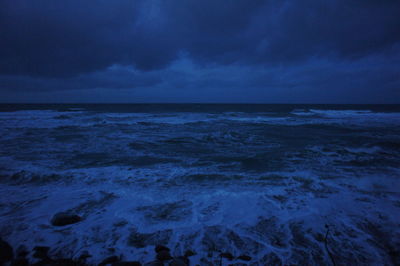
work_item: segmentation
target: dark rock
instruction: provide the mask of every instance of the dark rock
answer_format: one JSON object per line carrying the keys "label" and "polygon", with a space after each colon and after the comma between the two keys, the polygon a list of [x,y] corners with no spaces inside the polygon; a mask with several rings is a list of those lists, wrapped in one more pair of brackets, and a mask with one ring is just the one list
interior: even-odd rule
{"label": "dark rock", "polygon": [[14,256],[13,253],[13,249],[7,242],[0,239],[0,265],[4,263],[5,262],[12,260]]}
{"label": "dark rock", "polygon": [[161,245],[157,245],[155,248],[155,252],[158,253],[162,251],[165,251],[170,252],[170,249],[167,247]]}
{"label": "dark rock", "polygon": [[136,261],[123,261],[119,262],[116,262],[111,265],[113,266],[141,266],[142,264],[140,262]]}
{"label": "dark rock", "polygon": [[82,252],[78,259],[78,261],[83,262],[85,262],[87,258],[92,257],[89,253],[89,252],[85,250],[85,251]]}
{"label": "dark rock", "polygon": [[149,262],[144,265],[145,266],[164,266],[164,263],[160,261],[151,261],[153,262]]}
{"label": "dark rock", "polygon": [[18,258],[12,261],[11,266],[29,266],[29,262],[26,258],[22,257]]}
{"label": "dark rock", "polygon": [[283,264],[280,258],[274,253],[272,252],[264,256],[261,260],[261,261],[263,264],[264,265],[276,265],[278,266],[283,265]]}
{"label": "dark rock", "polygon": [[17,257],[22,258],[26,257],[29,253],[27,250],[27,249],[24,245],[20,245],[17,249],[16,251]]}
{"label": "dark rock", "polygon": [[190,257],[196,255],[196,253],[191,250],[187,250],[184,255],[186,257]]}
{"label": "dark rock", "polygon": [[169,266],[188,266],[189,264],[189,260],[185,257],[181,257],[177,258],[174,258],[169,264]]}
{"label": "dark rock", "polygon": [[156,259],[161,261],[170,260],[174,258],[170,255],[169,251],[165,250],[161,250],[160,253],[159,251],[156,257]]}
{"label": "dark rock", "polygon": [[58,259],[56,260],[51,261],[51,263],[48,263],[52,266],[76,266],[79,264],[75,262],[71,259]]}
{"label": "dark rock", "polygon": [[189,258],[188,258],[184,256],[180,256],[176,259],[180,259],[181,260],[188,265],[190,264],[190,262]]}
{"label": "dark rock", "polygon": [[54,261],[52,259],[48,258],[47,259],[43,259],[36,262],[36,263],[30,265],[37,266],[45,266],[43,265],[49,266],[54,265]]}
{"label": "dark rock", "polygon": [[219,259],[217,260],[219,261],[214,261],[214,262],[211,260],[209,260],[205,258],[201,258],[200,260],[200,264],[198,265],[205,266],[210,266],[221,265]]}
{"label": "dark rock", "polygon": [[250,256],[246,255],[242,255],[238,257],[237,258],[237,259],[245,261],[251,261],[252,258]]}
{"label": "dark rock", "polygon": [[104,259],[99,265],[99,266],[103,266],[109,264],[115,263],[120,261],[119,257],[114,255],[115,256],[111,256]]}
{"label": "dark rock", "polygon": [[56,214],[55,214],[51,220],[51,224],[54,226],[63,226],[76,223],[81,221],[82,219],[81,217],[75,214],[70,213],[66,212],[61,212]]}
{"label": "dark rock", "polygon": [[229,260],[233,260],[234,256],[230,253],[228,252],[224,252],[226,253],[222,253],[219,255],[223,258],[225,258]]}
{"label": "dark rock", "polygon": [[34,250],[33,256],[34,258],[43,259],[48,259],[48,252],[50,249],[49,247],[45,246],[36,246],[32,249]]}

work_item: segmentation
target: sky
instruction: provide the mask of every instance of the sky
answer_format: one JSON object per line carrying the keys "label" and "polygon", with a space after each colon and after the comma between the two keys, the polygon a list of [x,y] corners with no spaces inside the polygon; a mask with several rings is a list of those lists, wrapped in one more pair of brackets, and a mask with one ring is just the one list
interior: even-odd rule
{"label": "sky", "polygon": [[400,0],[272,0],[268,1],[250,0],[96,0],[86,1],[78,0],[0,0],[0,102],[65,103],[195,103],[400,103]]}

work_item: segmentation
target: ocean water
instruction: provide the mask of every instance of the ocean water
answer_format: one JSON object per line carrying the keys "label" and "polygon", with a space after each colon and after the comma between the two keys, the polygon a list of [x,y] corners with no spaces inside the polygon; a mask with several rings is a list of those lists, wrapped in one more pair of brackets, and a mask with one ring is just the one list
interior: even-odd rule
{"label": "ocean water", "polygon": [[[169,247],[173,256],[183,255],[186,250],[196,251],[196,255],[191,257],[191,265],[220,265],[220,252],[230,252],[236,257],[243,254],[252,257],[245,265],[331,265],[333,259],[337,265],[400,265],[400,105],[244,105],[190,104],[96,105],[22,105],[2,104],[0,110],[0,236],[15,247],[22,244],[30,249],[35,246],[50,246],[52,256],[78,257],[85,250],[91,254],[90,263],[97,263],[107,256],[120,254],[124,260],[154,261],[154,245],[161,244]],[[68,210],[83,217],[82,222],[62,227],[54,227],[50,223],[53,214]],[[240,260],[228,261],[224,259],[222,265],[235,264]]]}

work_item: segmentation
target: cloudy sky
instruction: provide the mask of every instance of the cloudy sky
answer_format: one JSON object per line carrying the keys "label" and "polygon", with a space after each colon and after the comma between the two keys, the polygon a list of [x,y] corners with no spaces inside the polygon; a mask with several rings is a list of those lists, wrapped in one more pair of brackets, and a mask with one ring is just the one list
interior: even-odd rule
{"label": "cloudy sky", "polygon": [[400,103],[400,0],[279,0],[262,1],[254,0],[76,0],[0,0],[0,102],[222,102],[277,103]]}

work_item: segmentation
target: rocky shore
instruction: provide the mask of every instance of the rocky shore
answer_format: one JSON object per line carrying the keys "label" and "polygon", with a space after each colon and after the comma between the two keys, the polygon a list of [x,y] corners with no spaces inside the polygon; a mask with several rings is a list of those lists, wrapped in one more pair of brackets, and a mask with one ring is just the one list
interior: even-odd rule
{"label": "rocky shore", "polygon": [[[21,245],[15,249],[7,242],[1,239],[0,240],[0,265],[23,266],[35,265],[38,266],[83,266],[96,265],[96,264],[87,261],[91,256],[88,251],[83,251],[75,258],[57,258],[50,255],[51,251],[51,247],[45,246],[35,246],[30,253],[25,246]],[[115,255],[104,258],[97,266],[104,266],[108,265],[117,266],[162,266],[166,265],[173,266],[186,266],[190,265],[190,257],[196,255],[195,251],[188,250],[181,256],[175,257],[171,256],[169,247],[157,245],[154,248],[155,257],[153,261],[148,262],[130,261],[125,261],[122,255],[120,256]],[[220,252],[218,257],[208,258],[212,261],[207,261],[207,264],[214,265],[234,265],[238,266],[243,265],[248,265],[244,262],[249,262],[253,259],[247,255],[241,255],[236,257],[228,252]]]}

